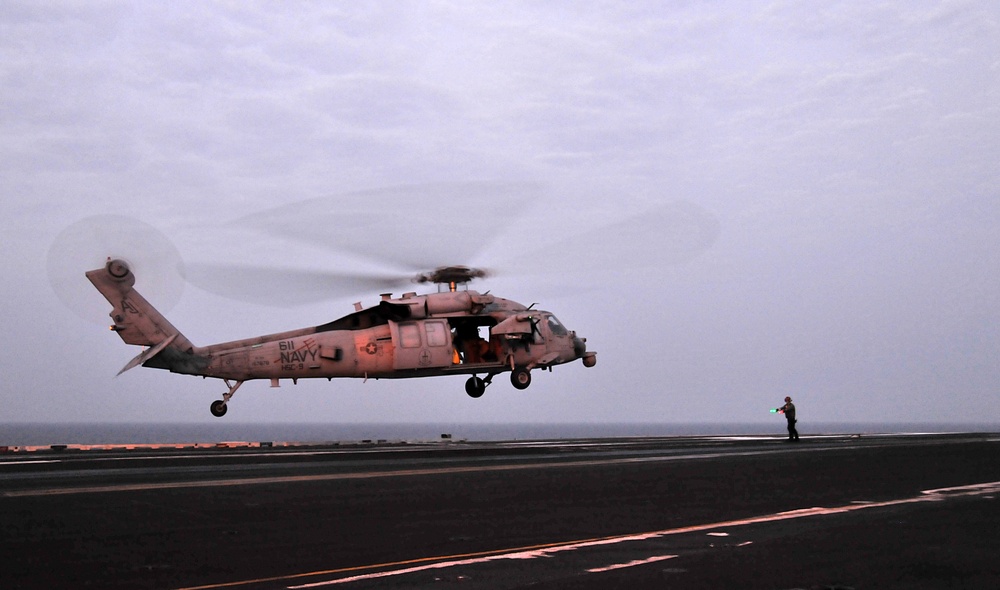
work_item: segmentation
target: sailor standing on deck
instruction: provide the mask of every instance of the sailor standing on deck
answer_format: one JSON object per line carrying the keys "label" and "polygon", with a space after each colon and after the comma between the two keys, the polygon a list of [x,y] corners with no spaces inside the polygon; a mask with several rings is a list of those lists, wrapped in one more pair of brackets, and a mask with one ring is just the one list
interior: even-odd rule
{"label": "sailor standing on deck", "polygon": [[799,440],[799,435],[795,427],[797,421],[795,408],[791,398],[786,396],[784,405],[776,409],[776,411],[785,415],[787,422],[788,436],[788,441],[790,442]]}

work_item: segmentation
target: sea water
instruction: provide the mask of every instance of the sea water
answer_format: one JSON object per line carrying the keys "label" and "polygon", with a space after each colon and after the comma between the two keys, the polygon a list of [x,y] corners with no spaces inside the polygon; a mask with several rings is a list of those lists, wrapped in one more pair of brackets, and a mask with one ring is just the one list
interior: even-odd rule
{"label": "sea water", "polygon": [[[565,439],[718,435],[785,435],[784,421],[738,424],[686,423],[249,423],[222,420],[211,422],[183,423],[14,423],[0,424],[0,446],[135,444],[185,444],[231,442],[298,442],[305,443],[381,441],[389,442],[474,441],[556,440]],[[1000,424],[954,424],[810,423],[800,422],[798,428],[803,437],[822,434],[929,433],[963,432],[1000,432]]]}

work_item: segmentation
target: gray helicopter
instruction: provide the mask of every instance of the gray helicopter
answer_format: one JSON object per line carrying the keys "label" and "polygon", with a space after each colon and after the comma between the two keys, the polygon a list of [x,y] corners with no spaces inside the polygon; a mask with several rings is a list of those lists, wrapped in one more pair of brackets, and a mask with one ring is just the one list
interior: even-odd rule
{"label": "gray helicopter", "polygon": [[486,274],[483,270],[461,266],[442,267],[414,278],[415,282],[439,284],[439,292],[420,295],[411,291],[397,298],[384,294],[378,304],[367,308],[356,303],[354,312],[326,324],[202,347],[194,345],[134,288],[136,278],[127,262],[109,258],[104,266],[85,274],[112,306],[110,327],[128,344],[147,347],[120,371],[140,366],[169,370],[175,373],[222,379],[228,390],[210,406],[213,416],[222,417],[235,391],[248,380],[269,380],[272,387],[280,387],[280,381],[319,378],[397,379],[470,374],[464,388],[469,396],[479,398],[496,375],[507,372],[515,389],[526,389],[532,382],[532,370],[545,370],[580,359],[586,368],[596,366],[596,352],[586,350],[586,339],[567,329],[551,312],[532,309],[514,301],[467,289],[469,282]]}

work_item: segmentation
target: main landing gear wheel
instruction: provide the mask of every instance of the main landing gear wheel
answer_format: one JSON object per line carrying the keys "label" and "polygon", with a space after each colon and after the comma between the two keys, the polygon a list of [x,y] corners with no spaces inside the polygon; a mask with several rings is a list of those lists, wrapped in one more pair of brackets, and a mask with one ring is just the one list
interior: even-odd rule
{"label": "main landing gear wheel", "polygon": [[225,415],[227,411],[227,405],[225,401],[221,400],[215,400],[211,405],[210,409],[212,414],[216,417],[221,417]]}
{"label": "main landing gear wheel", "polygon": [[482,379],[476,376],[473,376],[468,379],[465,386],[466,391],[469,396],[473,398],[479,398],[484,394],[486,387],[486,382]]}
{"label": "main landing gear wheel", "polygon": [[512,371],[511,376],[511,382],[516,389],[523,390],[529,386],[531,382],[531,377],[530,372],[527,368],[519,367]]}

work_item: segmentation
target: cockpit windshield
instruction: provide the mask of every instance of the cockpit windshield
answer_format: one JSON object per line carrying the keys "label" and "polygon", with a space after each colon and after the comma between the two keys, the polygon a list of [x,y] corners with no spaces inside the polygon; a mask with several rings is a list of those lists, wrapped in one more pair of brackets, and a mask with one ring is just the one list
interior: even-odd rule
{"label": "cockpit windshield", "polygon": [[549,314],[547,317],[547,322],[550,330],[553,335],[558,336],[564,336],[568,334],[568,330],[563,325],[554,315]]}

